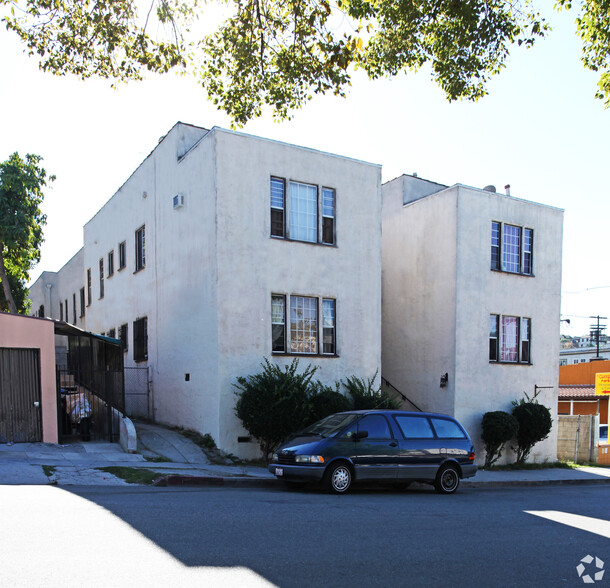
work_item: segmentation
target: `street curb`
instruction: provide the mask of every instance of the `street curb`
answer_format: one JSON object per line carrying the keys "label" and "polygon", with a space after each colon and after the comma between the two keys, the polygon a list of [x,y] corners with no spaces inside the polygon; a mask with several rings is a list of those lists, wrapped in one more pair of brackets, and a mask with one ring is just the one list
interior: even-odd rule
{"label": "street curb", "polygon": [[476,488],[496,488],[516,486],[544,486],[567,485],[585,485],[610,484],[610,478],[608,479],[572,479],[550,480],[513,480],[501,481],[473,482],[465,481],[461,482],[461,487]]}
{"label": "street curb", "polygon": [[[281,482],[275,479],[239,477],[194,476],[175,474],[171,474],[157,478],[152,485],[161,487],[174,486],[207,487],[275,488],[282,487]],[[480,482],[472,481],[461,481],[461,488],[490,488],[540,486],[571,485],[585,485],[610,484],[610,478],[606,479],[573,479],[551,480],[516,480]]]}
{"label": "street curb", "polygon": [[279,483],[274,479],[261,479],[245,477],[225,477],[203,476],[194,476],[175,474],[170,474],[157,479],[153,483],[154,486],[166,487],[169,486],[189,486],[212,487],[278,487]]}

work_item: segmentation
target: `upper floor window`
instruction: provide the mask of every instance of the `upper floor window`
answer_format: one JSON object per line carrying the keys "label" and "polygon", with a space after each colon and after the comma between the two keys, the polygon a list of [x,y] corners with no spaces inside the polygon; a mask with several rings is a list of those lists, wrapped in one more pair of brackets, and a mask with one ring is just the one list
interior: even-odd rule
{"label": "upper floor window", "polygon": [[533,271],[533,229],[492,221],[491,228],[491,269],[527,275],[532,275]]}
{"label": "upper floor window", "polygon": [[59,304],[60,314],[60,318],[59,320],[63,322],[64,320],[64,309],[63,302],[60,302]]}
{"label": "upper floor window", "polygon": [[[294,296],[289,296],[289,314],[287,318],[286,295],[272,294],[272,351],[278,353],[315,354],[336,355],[336,332],[335,299],[321,299],[322,315],[322,325],[319,320],[319,313],[320,299],[314,297]],[[288,319],[289,329],[285,328]]]}
{"label": "upper floor window", "polygon": [[283,178],[271,177],[270,184],[271,236],[288,238],[288,239],[314,243],[335,244],[335,190],[328,188],[322,188],[320,199],[318,186],[292,181],[288,182],[288,194],[286,194],[287,183]]}
{"label": "upper floor window", "polygon": [[144,225],[135,231],[135,271],[139,271],[145,267],[145,227]]}
{"label": "upper floor window", "polygon": [[322,242],[326,244],[334,244],[335,240],[334,236],[335,202],[335,191],[328,188],[322,188]]}
{"label": "upper floor window", "polygon": [[119,244],[118,248],[119,258],[119,267],[118,269],[120,270],[126,267],[126,242],[124,241],[120,243]]}
{"label": "upper floor window", "polygon": [[108,254],[108,277],[111,277],[114,273],[114,251],[110,251]]}
{"label": "upper floor window", "polygon": [[489,354],[489,360],[493,362],[522,363],[531,363],[531,319],[512,316],[496,315],[490,315]]}
{"label": "upper floor window", "polygon": [[77,294],[73,293],[73,303],[72,307],[73,311],[73,324],[76,325],[77,319],[77,310],[76,299],[76,295]]}
{"label": "upper floor window", "polygon": [[92,281],[91,268],[87,268],[87,305],[90,306],[92,302]]}
{"label": "upper floor window", "polygon": [[84,287],[80,289],[80,317],[83,317],[85,314],[85,289]]}
{"label": "upper floor window", "polygon": [[104,297],[104,260],[102,257],[99,261],[99,281],[100,299]]}

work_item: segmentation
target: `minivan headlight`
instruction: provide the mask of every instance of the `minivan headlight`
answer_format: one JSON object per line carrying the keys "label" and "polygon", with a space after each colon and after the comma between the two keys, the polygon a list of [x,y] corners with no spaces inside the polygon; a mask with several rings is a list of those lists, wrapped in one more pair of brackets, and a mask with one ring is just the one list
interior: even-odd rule
{"label": "minivan headlight", "polygon": [[277,453],[273,453],[272,458],[272,462],[274,462],[274,463],[278,462],[278,455]]}
{"label": "minivan headlight", "polygon": [[298,455],[294,457],[296,463],[324,463],[324,457],[317,455]]}

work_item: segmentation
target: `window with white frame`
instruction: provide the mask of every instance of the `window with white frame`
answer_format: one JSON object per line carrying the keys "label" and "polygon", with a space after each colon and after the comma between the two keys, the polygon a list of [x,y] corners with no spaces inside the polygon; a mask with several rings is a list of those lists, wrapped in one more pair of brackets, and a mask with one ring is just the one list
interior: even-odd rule
{"label": "window with white frame", "polygon": [[135,270],[136,272],[144,268],[146,260],[145,257],[145,226],[141,226],[135,233]]}
{"label": "window with white frame", "polygon": [[[318,355],[336,355],[336,303],[335,299],[279,294],[272,294],[271,300],[272,330],[272,352],[277,353],[305,354]],[[320,312],[322,317],[319,321]]]}
{"label": "window with white frame", "polygon": [[126,267],[126,243],[124,240],[123,242],[119,243],[118,249],[119,255],[119,270],[120,270]]}
{"label": "window with white frame", "polygon": [[306,242],[334,245],[336,241],[335,210],[336,194],[333,188],[323,188],[319,190],[318,186],[294,181],[289,181],[276,177],[270,177],[270,204],[271,236]]}
{"label": "window with white frame", "polygon": [[335,240],[334,238],[335,202],[335,193],[334,189],[324,188],[322,190],[322,242],[325,244],[334,244]]}
{"label": "window with white frame", "polygon": [[527,364],[531,363],[531,318],[491,314],[489,324],[489,362],[516,363],[523,363]]}
{"label": "window with white frame", "polygon": [[104,285],[104,260],[102,257],[99,261],[99,288],[100,296],[99,294],[100,299],[105,297],[104,296],[105,292]]}
{"label": "window with white frame", "polygon": [[491,269],[506,272],[527,275],[533,275],[533,229],[492,221],[491,226]]}

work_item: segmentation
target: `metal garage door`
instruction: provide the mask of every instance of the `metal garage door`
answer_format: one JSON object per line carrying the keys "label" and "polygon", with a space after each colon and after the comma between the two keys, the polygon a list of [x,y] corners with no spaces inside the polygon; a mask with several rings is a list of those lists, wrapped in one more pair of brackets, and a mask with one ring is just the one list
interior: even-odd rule
{"label": "metal garage door", "polygon": [[0,442],[38,442],[42,440],[41,412],[40,357],[39,349],[0,348]]}

